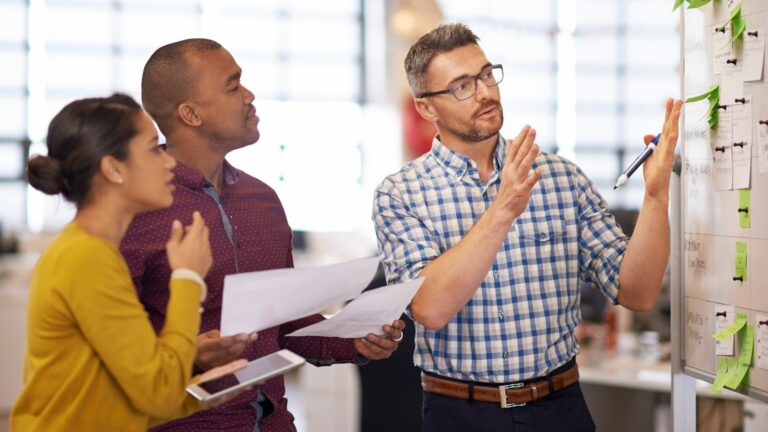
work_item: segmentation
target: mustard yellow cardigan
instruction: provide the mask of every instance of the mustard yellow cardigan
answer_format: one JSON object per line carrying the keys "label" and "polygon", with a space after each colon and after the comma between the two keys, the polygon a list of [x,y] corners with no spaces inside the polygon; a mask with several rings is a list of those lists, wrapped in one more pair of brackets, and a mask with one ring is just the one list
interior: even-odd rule
{"label": "mustard yellow cardigan", "polygon": [[11,428],[14,432],[41,431],[144,431],[154,424],[191,414],[200,409],[199,404],[186,394],[185,387],[190,380],[195,351],[195,339],[199,329],[199,303],[202,292],[201,286],[187,279],[173,279],[170,284],[171,295],[164,327],[157,336],[136,294],[127,265],[119,250],[105,240],[89,235],[74,222],[63,229],[45,251],[36,266],[30,286],[27,325],[27,347],[24,371],[24,387],[12,410]]}

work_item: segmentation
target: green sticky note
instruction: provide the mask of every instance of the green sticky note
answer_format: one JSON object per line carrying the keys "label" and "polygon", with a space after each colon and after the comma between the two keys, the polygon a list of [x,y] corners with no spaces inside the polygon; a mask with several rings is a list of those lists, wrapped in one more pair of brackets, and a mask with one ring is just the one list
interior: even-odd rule
{"label": "green sticky note", "polygon": [[744,327],[745,333],[742,342],[741,347],[741,351],[738,360],[740,365],[748,367],[752,364],[753,353],[754,343],[754,326],[748,325]]}
{"label": "green sticky note", "polygon": [[750,220],[750,189],[741,189],[740,191],[739,206],[738,210],[739,214],[739,224],[740,228],[750,228],[751,223]]}
{"label": "green sticky note", "polygon": [[742,5],[740,1],[730,12],[730,20],[732,20],[738,16],[740,17],[741,15]]}
{"label": "green sticky note", "polygon": [[689,3],[688,7],[689,9],[693,9],[698,8],[705,5],[711,1],[712,0],[690,0]]}
{"label": "green sticky note", "polygon": [[727,386],[729,382],[736,379],[735,376],[738,372],[738,362],[736,358],[725,357],[726,366],[724,375],[721,381],[720,389],[722,389],[722,386]]}
{"label": "green sticky note", "polygon": [[716,377],[711,387],[711,391],[714,393],[719,394],[722,390],[725,384],[725,380],[727,376],[728,369],[727,358],[725,357],[717,357],[717,362]]}
{"label": "green sticky note", "polygon": [[709,89],[705,92],[699,95],[688,98],[685,102],[688,103],[692,102],[696,102],[707,98],[710,98],[716,91],[719,99],[719,83],[715,84]]}
{"label": "green sticky note", "polygon": [[742,282],[746,282],[747,278],[747,247],[746,243],[742,242],[737,242],[736,245],[735,269],[735,273],[736,277],[740,277]]}
{"label": "green sticky note", "polygon": [[719,118],[719,90],[715,97],[710,97],[710,104],[709,109],[705,117],[707,117],[710,128],[714,128],[717,126]]}
{"label": "green sticky note", "polygon": [[744,327],[744,335],[741,346],[741,350],[737,360],[737,364],[735,369],[730,369],[731,364],[729,364],[729,368],[727,376],[725,380],[725,386],[732,389],[736,389],[744,380],[752,362],[754,342],[754,328],[748,325]]}
{"label": "green sticky note", "polygon": [[738,15],[734,17],[731,21],[731,30],[732,36],[730,41],[733,42],[739,38],[743,36],[744,31],[746,28],[746,20],[742,18],[740,10],[740,5],[739,7],[739,11]]}
{"label": "green sticky note", "polygon": [[705,116],[711,129],[717,126],[719,119],[719,114],[718,110],[720,93],[720,89],[719,84],[713,84],[706,92],[686,99],[685,102],[690,103],[708,99],[709,103],[709,108]]}
{"label": "green sticky note", "polygon": [[711,130],[717,127],[719,120],[719,113],[717,109],[714,110],[714,111],[709,114],[708,120],[708,124]]}
{"label": "green sticky note", "polygon": [[747,318],[746,314],[742,313],[738,313],[737,318],[733,324],[727,328],[720,331],[714,334],[713,337],[716,340],[722,341],[734,335],[746,324]]}
{"label": "green sticky note", "polygon": [[749,370],[749,366],[737,365],[733,371],[729,371],[728,375],[725,381],[725,386],[732,389],[736,389],[741,383],[744,379],[748,370]]}

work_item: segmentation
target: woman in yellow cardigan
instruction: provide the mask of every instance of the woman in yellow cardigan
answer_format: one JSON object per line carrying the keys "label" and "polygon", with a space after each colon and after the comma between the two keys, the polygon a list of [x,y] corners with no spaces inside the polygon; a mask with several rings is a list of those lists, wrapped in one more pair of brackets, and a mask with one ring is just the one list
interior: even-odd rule
{"label": "woman in yellow cardigan", "polygon": [[70,103],[52,120],[47,135],[48,156],[36,156],[28,162],[29,184],[46,194],[61,194],[78,207],[74,220],[64,228],[43,253],[32,277],[28,310],[28,333],[23,390],[12,410],[11,421],[12,431],[145,431],[151,424],[190,414],[202,407],[184,392],[190,380],[199,323],[199,304],[206,293],[203,278],[212,264],[207,227],[197,211],[192,225],[185,228],[177,221],[169,229],[167,252],[173,275],[169,287],[171,295],[164,327],[157,335],[135,293],[127,266],[117,247],[135,213],[171,206],[174,160],[157,145],[157,133],[151,120],[129,96],[117,94],[110,97],[85,99]]}

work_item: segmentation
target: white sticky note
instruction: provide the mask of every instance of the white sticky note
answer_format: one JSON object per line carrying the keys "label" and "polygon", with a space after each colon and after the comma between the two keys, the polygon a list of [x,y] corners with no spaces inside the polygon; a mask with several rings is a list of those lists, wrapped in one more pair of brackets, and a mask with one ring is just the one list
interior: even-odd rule
{"label": "white sticky note", "polygon": [[768,173],[768,104],[761,104],[760,113],[757,120],[755,120],[757,133],[756,142],[758,149],[758,168],[760,174]]}
{"label": "white sticky note", "polygon": [[734,55],[734,56],[726,60],[722,68],[722,72],[720,84],[720,104],[729,105],[736,103],[736,99],[740,99],[744,97],[743,60]]}
{"label": "white sticky note", "polygon": [[731,34],[730,26],[726,25],[714,26],[712,31],[713,69],[713,75],[720,75],[727,60],[733,57],[732,46],[730,42]]}
{"label": "white sticky note", "polygon": [[761,27],[752,29],[748,28],[744,31],[743,50],[743,57],[744,61],[743,74],[743,79],[745,82],[752,81],[758,81],[762,80],[763,75],[765,51],[765,29]]}
{"label": "white sticky note", "polygon": [[712,147],[714,162],[712,175],[713,179],[714,189],[718,191],[733,190],[733,167],[732,144],[732,115],[729,107],[720,111],[718,124],[713,138]]}
{"label": "white sticky note", "polygon": [[768,370],[768,315],[757,314],[756,317],[757,322],[755,324],[755,343],[754,356],[755,366],[764,369]]}
{"label": "white sticky note", "polygon": [[749,188],[751,175],[751,160],[752,132],[752,113],[753,105],[751,97],[745,97],[742,103],[738,103],[729,107],[732,117],[732,147],[733,169],[733,189],[744,189]]}
{"label": "white sticky note", "polygon": [[[715,331],[716,333],[727,328],[733,324],[735,320],[735,309],[733,305],[715,305]],[[731,336],[721,341],[715,340],[716,348],[716,355],[721,356],[732,356],[734,353],[734,336]]]}

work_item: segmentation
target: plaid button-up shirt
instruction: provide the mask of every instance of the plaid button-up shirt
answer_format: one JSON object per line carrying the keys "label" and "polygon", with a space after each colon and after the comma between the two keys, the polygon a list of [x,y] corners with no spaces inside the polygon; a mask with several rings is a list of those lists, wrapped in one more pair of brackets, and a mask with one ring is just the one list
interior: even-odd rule
{"label": "plaid button-up shirt", "polygon": [[[547,374],[577,354],[579,349],[573,330],[580,321],[580,283],[595,284],[612,302],[617,303],[619,270],[627,244],[627,238],[606,208],[606,204],[591,182],[576,165],[556,155],[540,154],[533,165],[542,170],[542,177],[533,189],[527,209],[514,221],[485,278],[469,302],[440,331],[432,331],[416,322],[415,364],[426,371],[457,379],[494,383],[515,382]],[[381,255],[389,284],[416,278],[427,264],[461,241],[495,199],[499,189],[506,151],[505,141],[500,137],[494,156],[494,170],[487,182],[482,183],[475,163],[468,157],[451,150],[435,139],[431,150],[384,180],[375,193],[373,216]],[[470,261],[460,265],[476,265]]]}

